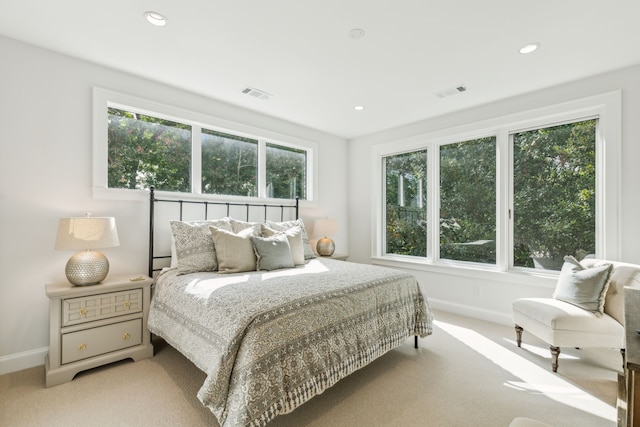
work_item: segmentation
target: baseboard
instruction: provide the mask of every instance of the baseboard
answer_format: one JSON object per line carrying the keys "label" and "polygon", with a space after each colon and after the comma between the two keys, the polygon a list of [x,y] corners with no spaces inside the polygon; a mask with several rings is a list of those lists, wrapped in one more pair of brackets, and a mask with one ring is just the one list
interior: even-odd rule
{"label": "baseboard", "polygon": [[26,369],[37,366],[44,365],[44,361],[49,347],[43,347],[41,348],[35,349],[19,353],[12,354],[5,356],[0,356],[0,375],[1,375]]}
{"label": "baseboard", "polygon": [[468,317],[476,318],[482,320],[504,325],[513,325],[513,322],[511,313],[505,313],[497,312],[472,306],[455,303],[448,301],[428,298],[429,304],[432,308]]}

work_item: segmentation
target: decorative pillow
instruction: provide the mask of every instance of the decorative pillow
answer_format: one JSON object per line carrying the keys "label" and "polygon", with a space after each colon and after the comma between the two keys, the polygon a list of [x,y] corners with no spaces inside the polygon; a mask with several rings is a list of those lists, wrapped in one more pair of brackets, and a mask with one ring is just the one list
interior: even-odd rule
{"label": "decorative pillow", "polygon": [[291,250],[288,238],[283,233],[269,237],[251,237],[257,258],[257,270],[276,270],[282,268],[291,268],[295,266],[291,253]]}
{"label": "decorative pillow", "polygon": [[176,260],[175,265],[178,270],[179,274],[185,274],[203,271],[215,271],[217,268],[215,247],[211,238],[209,226],[215,226],[223,229],[232,230],[228,218],[214,220],[208,220],[184,222],[180,221],[170,221],[173,241],[175,245],[175,256]]}
{"label": "decorative pillow", "polygon": [[233,218],[229,218],[231,226],[231,230],[236,234],[237,234],[246,229],[252,227],[259,226],[259,223],[254,222],[250,222],[239,220]]}
{"label": "decorative pillow", "polygon": [[609,286],[609,279],[613,268],[612,264],[603,264],[594,266],[590,268],[586,268],[582,265],[572,256],[566,256],[558,280],[553,296],[553,298],[567,302],[582,308],[595,314],[599,317],[603,315],[606,294]]}
{"label": "decorative pillow", "polygon": [[305,261],[316,257],[311,247],[306,229],[302,219],[298,219],[290,221],[277,222],[266,220],[264,224],[270,228],[277,231],[284,232],[289,229],[293,227],[300,226],[302,233],[302,238],[304,251],[304,255]]}
{"label": "decorative pillow", "polygon": [[246,229],[237,234],[227,230],[213,226],[210,227],[211,235],[216,251],[218,270],[221,273],[233,273],[251,271],[256,271],[256,256],[251,238],[260,235],[260,229],[258,225]]}
{"label": "decorative pillow", "polygon": [[305,264],[305,257],[302,236],[302,229],[298,226],[294,226],[283,232],[276,231],[264,224],[263,223],[261,228],[263,236],[268,237],[279,235],[283,235],[287,238],[291,251],[292,258],[295,265],[300,265]]}

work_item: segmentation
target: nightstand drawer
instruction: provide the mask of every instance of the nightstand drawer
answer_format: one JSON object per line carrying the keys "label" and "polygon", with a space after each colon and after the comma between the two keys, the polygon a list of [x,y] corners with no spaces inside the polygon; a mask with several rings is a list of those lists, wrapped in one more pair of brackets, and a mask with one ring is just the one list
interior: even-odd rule
{"label": "nightstand drawer", "polygon": [[135,319],[130,321],[118,323],[96,328],[93,328],[63,335],[61,348],[62,354],[62,358],[61,363],[64,364],[137,345],[142,342],[142,319]]}
{"label": "nightstand drawer", "polygon": [[67,326],[85,322],[103,319],[142,311],[142,289],[134,289],[127,291],[100,294],[77,298],[63,299],[62,316],[62,326]]}

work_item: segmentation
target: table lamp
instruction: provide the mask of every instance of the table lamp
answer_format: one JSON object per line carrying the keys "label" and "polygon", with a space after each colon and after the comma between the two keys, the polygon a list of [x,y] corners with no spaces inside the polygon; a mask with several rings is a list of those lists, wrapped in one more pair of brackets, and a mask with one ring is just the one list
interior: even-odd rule
{"label": "table lamp", "polygon": [[93,285],[99,283],[106,278],[109,270],[109,263],[105,255],[93,249],[120,246],[114,217],[93,217],[89,214],[85,217],[60,218],[58,229],[55,250],[80,250],[68,260],[65,270],[66,276],[70,283],[79,286]]}
{"label": "table lamp", "polygon": [[326,236],[338,235],[338,221],[335,219],[319,219],[315,221],[313,232],[315,236],[324,236],[318,240],[316,246],[317,253],[322,256],[330,256],[334,253],[335,245],[332,239]]}

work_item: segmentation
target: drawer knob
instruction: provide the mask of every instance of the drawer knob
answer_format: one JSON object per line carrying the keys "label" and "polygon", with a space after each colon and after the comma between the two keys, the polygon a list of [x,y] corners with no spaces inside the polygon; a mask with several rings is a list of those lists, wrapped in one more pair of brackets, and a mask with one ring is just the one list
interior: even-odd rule
{"label": "drawer knob", "polygon": [[124,306],[128,309],[129,309],[131,305],[130,301],[126,300],[128,301],[125,301]]}
{"label": "drawer knob", "polygon": [[82,308],[81,310],[80,308],[80,313],[82,316],[86,316],[87,312],[86,308]]}
{"label": "drawer knob", "polygon": [[81,343],[78,347],[79,352],[80,351],[82,351],[86,350],[87,346],[85,343]]}
{"label": "drawer knob", "polygon": [[130,339],[130,334],[128,333],[124,333],[123,336],[123,340],[126,341]]}

